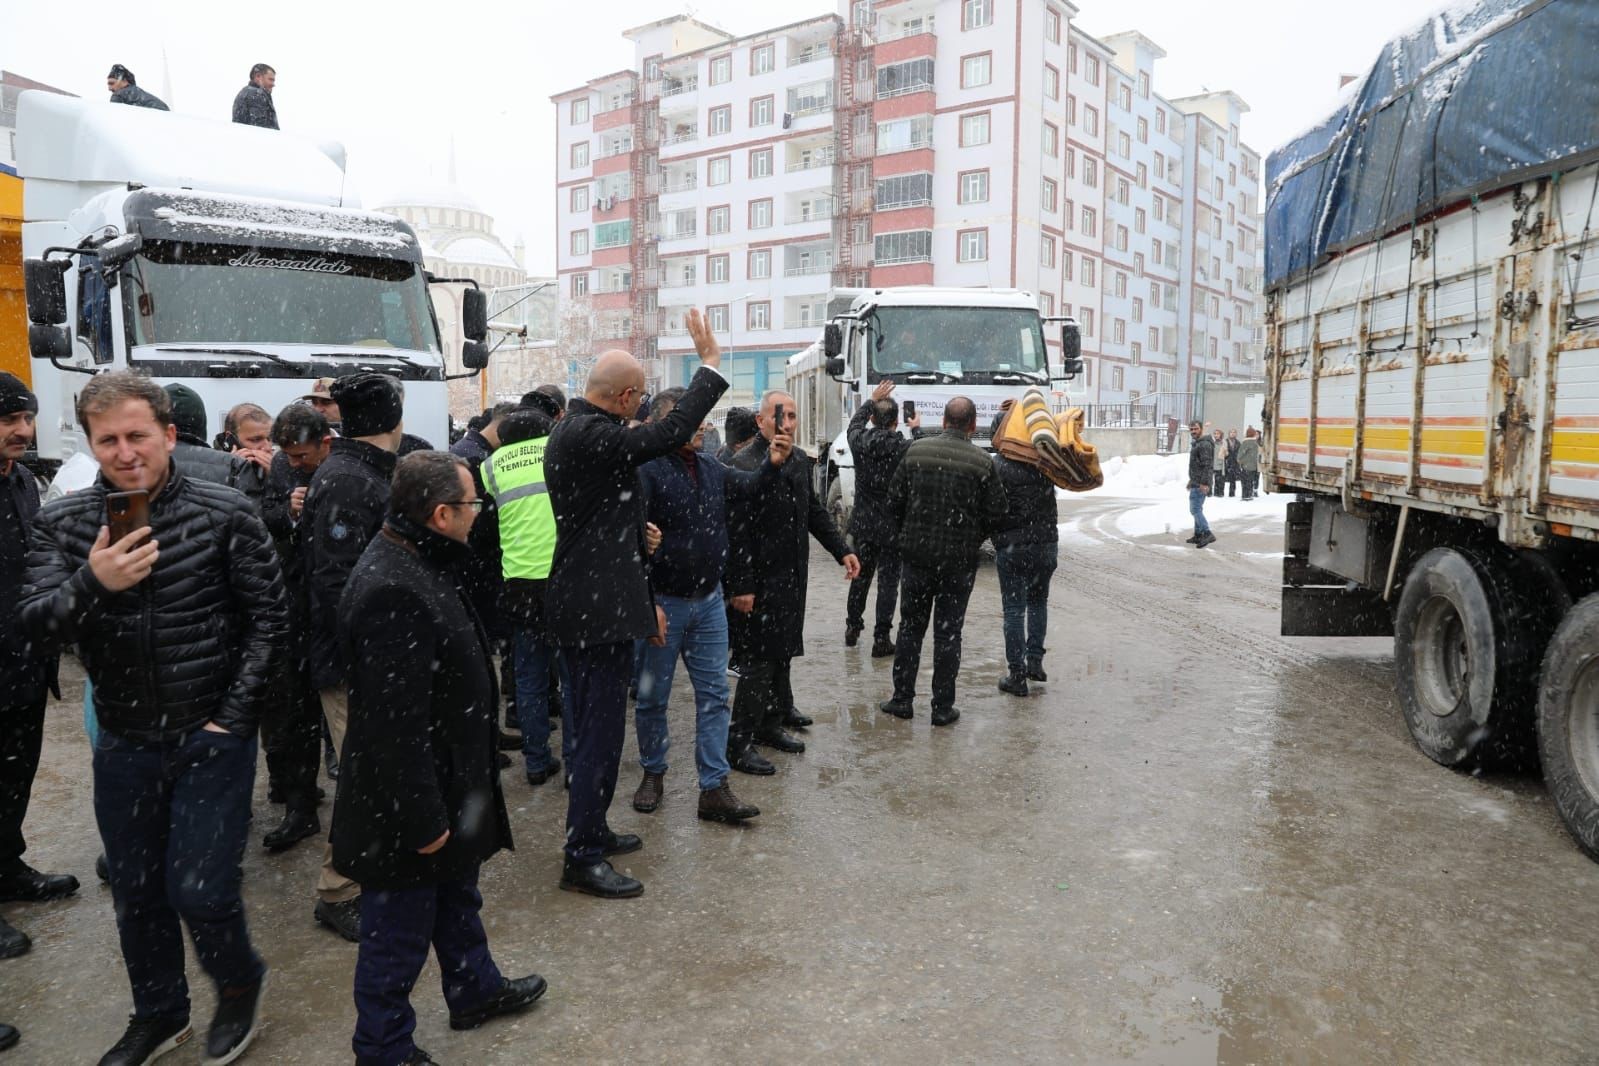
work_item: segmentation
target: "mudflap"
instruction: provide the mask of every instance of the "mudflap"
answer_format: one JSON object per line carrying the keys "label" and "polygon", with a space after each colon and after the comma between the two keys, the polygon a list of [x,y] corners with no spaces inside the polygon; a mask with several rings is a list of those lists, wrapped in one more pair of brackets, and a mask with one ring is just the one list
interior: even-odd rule
{"label": "mudflap", "polygon": [[1380,637],[1394,635],[1393,611],[1378,592],[1352,585],[1291,585],[1285,583],[1282,589],[1281,614],[1281,636]]}

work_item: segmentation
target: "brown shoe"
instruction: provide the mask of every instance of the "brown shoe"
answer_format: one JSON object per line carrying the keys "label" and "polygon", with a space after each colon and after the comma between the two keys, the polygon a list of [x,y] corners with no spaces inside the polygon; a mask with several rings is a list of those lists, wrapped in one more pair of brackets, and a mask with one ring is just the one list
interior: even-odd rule
{"label": "brown shoe", "polygon": [[654,812],[660,805],[663,795],[663,784],[664,774],[645,771],[641,782],[634,796],[632,803],[634,810],[643,813]]}
{"label": "brown shoe", "polygon": [[739,800],[725,780],[721,785],[713,789],[701,791],[698,807],[698,815],[700,819],[730,823],[736,823],[758,816],[760,812],[755,805]]}

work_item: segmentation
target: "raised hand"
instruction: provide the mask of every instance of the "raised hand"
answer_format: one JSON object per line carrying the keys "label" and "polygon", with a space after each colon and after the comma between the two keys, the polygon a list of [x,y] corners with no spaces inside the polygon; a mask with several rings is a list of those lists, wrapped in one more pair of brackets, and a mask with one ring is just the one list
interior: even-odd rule
{"label": "raised hand", "polygon": [[719,368],[721,360],[721,350],[708,322],[708,318],[696,308],[691,308],[686,315],[686,328],[694,343],[697,353],[704,364],[713,368]]}
{"label": "raised hand", "polygon": [[873,401],[887,399],[894,392],[895,384],[891,379],[884,378],[877,384],[872,393],[872,397]]}

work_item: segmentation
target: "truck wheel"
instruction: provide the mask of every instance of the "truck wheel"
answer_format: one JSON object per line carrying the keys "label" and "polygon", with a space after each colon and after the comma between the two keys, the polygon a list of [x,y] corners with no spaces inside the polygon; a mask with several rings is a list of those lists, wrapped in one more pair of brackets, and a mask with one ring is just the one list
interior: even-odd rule
{"label": "truck wheel", "polygon": [[1586,598],[1566,616],[1551,642],[1543,664],[1538,711],[1538,744],[1546,783],[1563,822],[1584,852],[1599,861],[1599,593]]}
{"label": "truck wheel", "polygon": [[1395,658],[1397,690],[1405,720],[1415,742],[1428,757],[1447,767],[1467,767],[1514,750],[1525,736],[1537,667],[1552,623],[1541,619],[1513,583],[1525,568],[1510,558],[1490,557],[1471,549],[1435,548],[1419,559],[1405,580],[1395,620]]}
{"label": "truck wheel", "polygon": [[841,536],[847,535],[847,530],[850,518],[850,510],[845,504],[842,491],[841,481],[838,477],[834,477],[829,486],[826,498],[826,508],[832,517]]}

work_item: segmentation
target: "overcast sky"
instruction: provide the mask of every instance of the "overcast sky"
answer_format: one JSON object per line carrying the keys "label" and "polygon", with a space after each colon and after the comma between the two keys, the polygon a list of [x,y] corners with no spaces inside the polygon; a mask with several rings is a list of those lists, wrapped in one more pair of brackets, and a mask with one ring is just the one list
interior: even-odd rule
{"label": "overcast sky", "polygon": [[[269,62],[278,69],[277,106],[283,128],[347,143],[353,175],[369,204],[415,179],[443,181],[453,134],[459,182],[496,216],[498,233],[508,246],[524,236],[532,272],[553,269],[554,93],[633,63],[632,47],[621,31],[681,10],[739,36],[837,9],[833,0],[704,0],[680,6],[655,0],[593,0],[579,4],[485,0],[471,4],[265,0],[189,2],[185,0],[74,0],[56,3],[7,3],[1,16],[0,67],[86,96],[104,93],[104,75],[114,61],[130,67],[143,87],[159,94],[169,86],[174,110],[225,117],[253,62]],[[1253,107],[1241,130],[1246,141],[1265,153],[1331,110],[1339,73],[1361,72],[1386,40],[1444,5],[1437,0],[1344,0],[1328,5],[1300,0],[1078,0],[1080,27],[1097,36],[1137,28],[1169,52],[1156,68],[1156,90],[1169,98],[1209,90],[1234,89]]]}

